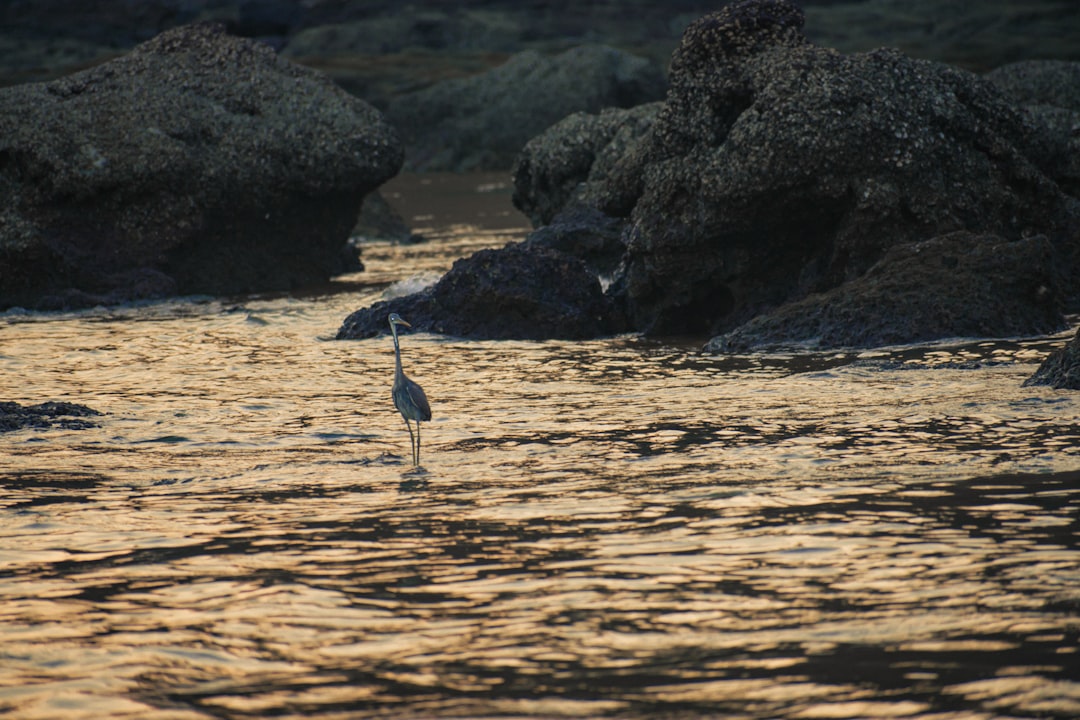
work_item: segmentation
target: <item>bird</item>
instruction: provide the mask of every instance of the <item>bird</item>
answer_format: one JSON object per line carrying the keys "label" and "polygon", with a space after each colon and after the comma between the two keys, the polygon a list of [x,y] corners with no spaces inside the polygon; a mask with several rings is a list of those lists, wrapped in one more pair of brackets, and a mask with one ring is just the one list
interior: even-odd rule
{"label": "bird", "polygon": [[[402,369],[401,356],[396,326],[413,327],[396,313],[392,313],[387,317],[393,336],[395,356],[395,372],[392,393],[394,405],[401,414],[409,430],[413,464],[419,467],[420,449],[420,421],[430,421],[432,416],[429,402],[423,389],[415,382],[406,376]],[[416,421],[416,432],[414,437],[411,421]]]}

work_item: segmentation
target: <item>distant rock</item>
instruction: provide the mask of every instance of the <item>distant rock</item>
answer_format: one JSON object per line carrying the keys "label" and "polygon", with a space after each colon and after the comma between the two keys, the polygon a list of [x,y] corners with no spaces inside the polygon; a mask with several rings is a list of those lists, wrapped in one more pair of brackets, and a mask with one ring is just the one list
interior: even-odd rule
{"label": "distant rock", "polygon": [[343,251],[365,195],[396,174],[402,163],[402,147],[395,133],[376,110],[334,86],[326,77],[280,58],[266,45],[226,35],[219,25],[189,25],[164,33],[116,60],[52,82],[0,89],[0,270],[0,306],[55,307],[108,303],[178,293],[223,294],[286,289],[320,282],[351,267]]}
{"label": "distant rock", "polygon": [[390,312],[398,312],[418,330],[474,339],[577,339],[613,334],[623,329],[621,319],[602,292],[596,276],[578,259],[549,248],[523,245],[519,243],[499,249],[483,250],[457,262],[433,287],[416,294],[377,303],[348,315],[337,334],[337,339],[354,339],[371,337],[388,332],[387,318]]}
{"label": "distant rock", "polygon": [[26,407],[15,402],[0,402],[0,432],[8,432],[26,428],[38,428],[61,427],[67,429],[82,429],[97,427],[97,423],[84,418],[102,415],[101,413],[86,406],[73,403],[52,401]]}
{"label": "distant rock", "polygon": [[401,215],[388,203],[380,192],[375,191],[365,196],[360,215],[353,230],[353,235],[365,240],[387,240],[403,243],[414,242],[421,238],[413,233]]}
{"label": "distant rock", "polygon": [[662,70],[653,62],[606,46],[584,45],[551,57],[529,50],[513,56],[506,63],[490,71],[473,77],[449,79],[418,91],[399,96],[387,107],[387,117],[401,132],[407,148],[406,168],[412,170],[508,170],[525,142],[565,116],[578,111],[596,112],[605,107],[629,107],[661,98],[666,85]]}
{"label": "distant rock", "polygon": [[1080,390],[1080,330],[1075,336],[1063,347],[1051,353],[1043,362],[1034,374],[1024,382],[1024,386],[1047,385],[1057,389],[1065,389]]}
{"label": "distant rock", "polygon": [[[1043,235],[1049,243],[1062,292],[1075,303],[1080,297],[1075,271],[1080,249],[1080,203],[1055,181],[1061,172],[1060,143],[987,81],[968,72],[883,49],[849,56],[807,43],[803,35],[803,13],[794,3],[783,0],[741,0],[690,24],[671,60],[668,97],[638,141],[629,140],[617,158],[606,157],[604,172],[594,173],[582,148],[606,148],[610,130],[604,120],[578,120],[565,152],[531,153],[518,166],[528,168],[528,182],[517,183],[519,206],[540,219],[555,217],[561,202],[583,203],[626,221],[624,263],[609,292],[624,303],[632,328],[652,334],[724,334],[787,303],[834,290],[866,274],[893,249],[962,230],[993,244]],[[923,286],[927,296],[949,295],[948,275],[935,274]],[[1040,268],[1016,267],[1017,283]]]}
{"label": "distant rock", "polygon": [[820,350],[906,344],[944,338],[1032,336],[1060,331],[1065,325],[1054,267],[1054,249],[1043,236],[1011,241],[961,231],[926,241],[896,246],[862,276],[826,292],[812,295],[762,314],[730,332],[712,339],[704,350],[711,353],[741,353],[797,347],[801,349]]}

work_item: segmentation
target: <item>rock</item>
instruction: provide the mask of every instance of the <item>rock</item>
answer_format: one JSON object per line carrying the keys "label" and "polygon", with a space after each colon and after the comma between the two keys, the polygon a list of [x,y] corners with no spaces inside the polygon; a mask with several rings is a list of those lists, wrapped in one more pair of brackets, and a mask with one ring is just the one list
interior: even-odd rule
{"label": "rock", "polygon": [[934,0],[802,0],[799,4],[806,9],[807,33],[816,44],[852,52],[865,51],[886,44],[912,56],[944,62],[974,71],[983,71],[1010,62],[1036,58],[1057,58],[1080,59],[1080,46],[1076,41],[1076,28],[1080,26],[1080,4],[1056,0],[983,0],[977,3]]}
{"label": "rock", "polygon": [[1024,108],[1033,123],[1040,125],[1053,145],[1050,155],[1057,162],[1045,170],[1064,191],[1074,197],[1080,197],[1080,62],[1030,60],[1006,65],[987,73],[984,77],[995,85],[1015,104]]}
{"label": "rock", "polygon": [[406,168],[412,170],[505,170],[511,168],[515,157],[528,140],[567,115],[579,111],[598,111],[605,106],[627,107],[658,99],[664,94],[663,71],[652,62],[605,46],[585,45],[549,58],[535,51],[523,51],[491,71],[473,77],[449,79],[422,90],[400,96],[387,107],[387,117],[401,132],[407,147]]}
{"label": "rock", "polygon": [[402,216],[387,202],[380,192],[374,191],[365,197],[363,203],[360,215],[352,232],[356,236],[366,240],[389,240],[401,243],[409,243],[419,241],[420,237],[412,232]]}
{"label": "rock", "polygon": [[[742,0],[689,25],[671,61],[668,97],[648,131],[616,164],[602,191],[590,190],[594,206],[628,220],[623,268],[610,290],[624,302],[633,328],[652,334],[722,334],[779,305],[837,287],[864,274],[892,248],[960,230],[1012,240],[1044,234],[1055,249],[1064,277],[1075,267],[1080,225],[1080,204],[1052,180],[1061,163],[1053,154],[1059,146],[987,81],[971,73],[887,50],[849,55],[811,45],[802,37],[803,13],[787,0]],[[522,204],[552,213],[538,196]],[[1072,298],[1079,289],[1074,279],[1064,290]]]}
{"label": "rock", "polygon": [[1080,390],[1080,330],[1075,336],[1063,347],[1051,353],[1043,362],[1033,375],[1023,382],[1023,386],[1048,385],[1057,389],[1065,389]]}
{"label": "rock", "polygon": [[986,73],[984,77],[991,82],[1017,105],[1050,105],[1080,112],[1080,62],[1044,60],[1028,60],[1005,65]]}
{"label": "rock", "polygon": [[814,294],[760,315],[732,331],[709,341],[704,350],[713,353],[741,353],[795,347],[814,350],[908,344],[943,338],[1032,336],[1059,331],[1065,324],[1053,266],[1055,255],[1052,245],[1042,236],[1013,241],[961,231],[922,242],[894,247],[864,275],[824,293]]}
{"label": "rock", "polygon": [[622,240],[622,232],[625,224],[623,220],[606,215],[593,208],[581,205],[568,207],[550,223],[537,229],[528,236],[524,242],[525,246],[540,246],[554,249],[582,260],[592,273],[599,275],[612,275],[626,250]]}
{"label": "rock", "polygon": [[0,432],[8,432],[26,428],[39,428],[60,427],[66,429],[84,429],[98,426],[97,423],[83,418],[102,415],[102,413],[80,404],[50,401],[36,405],[24,406],[14,402],[0,402]]}
{"label": "rock", "polygon": [[632,157],[628,157],[651,128],[662,103],[656,102],[629,108],[606,108],[595,114],[580,112],[571,114],[525,144],[515,161],[512,171],[514,186],[513,203],[537,227],[550,223],[563,208],[577,204],[592,206],[606,213],[626,216],[631,208],[607,194],[610,189],[622,185],[615,177],[622,167],[635,165]]}
{"label": "rock", "polygon": [[580,339],[612,334],[623,329],[620,320],[609,301],[604,297],[597,279],[581,261],[555,250],[517,243],[498,249],[483,250],[457,262],[433,287],[416,294],[377,303],[348,315],[337,334],[337,339],[354,339],[371,337],[388,332],[387,318],[390,312],[398,312],[418,330],[474,339]]}
{"label": "rock", "polygon": [[342,251],[365,195],[398,172],[403,152],[396,135],[376,110],[339,89],[325,77],[280,58],[264,45],[226,35],[218,25],[193,25],[166,32],[119,59],[53,82],[0,89],[0,185],[4,190],[0,214],[0,306],[44,307],[118,301],[177,292],[222,294],[285,289],[321,282],[349,267]]}

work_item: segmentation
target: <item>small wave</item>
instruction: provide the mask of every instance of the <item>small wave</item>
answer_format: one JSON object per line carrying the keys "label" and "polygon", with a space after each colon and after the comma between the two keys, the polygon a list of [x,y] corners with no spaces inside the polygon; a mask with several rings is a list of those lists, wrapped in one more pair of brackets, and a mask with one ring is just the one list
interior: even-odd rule
{"label": "small wave", "polygon": [[382,299],[387,300],[408,295],[422,291],[434,285],[443,275],[437,272],[424,272],[396,282],[387,287],[382,294]]}

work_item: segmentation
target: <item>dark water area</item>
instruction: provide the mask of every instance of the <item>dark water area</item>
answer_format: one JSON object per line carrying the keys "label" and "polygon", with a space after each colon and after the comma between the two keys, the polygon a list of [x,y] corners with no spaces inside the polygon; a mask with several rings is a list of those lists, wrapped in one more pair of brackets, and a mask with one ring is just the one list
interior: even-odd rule
{"label": "dark water area", "polygon": [[0,435],[0,715],[23,718],[398,718],[427,717],[1066,718],[1080,716],[1080,395],[1020,384],[1068,336],[955,341],[861,352],[711,357],[698,353],[702,338],[660,341],[625,336],[582,342],[475,342],[418,333],[402,336],[405,369],[428,392],[435,418],[424,426],[421,469],[408,464],[408,435],[390,400],[394,353],[388,337],[349,342],[331,340],[344,315],[381,297],[422,287],[464,254],[522,237],[525,224],[507,206],[508,186],[497,176],[400,177],[385,194],[430,241],[417,245],[365,244],[366,271],[303,295],[201,298],[64,313],[0,315],[0,399],[30,404],[48,399],[82,403],[105,413],[89,428],[27,429]]}

